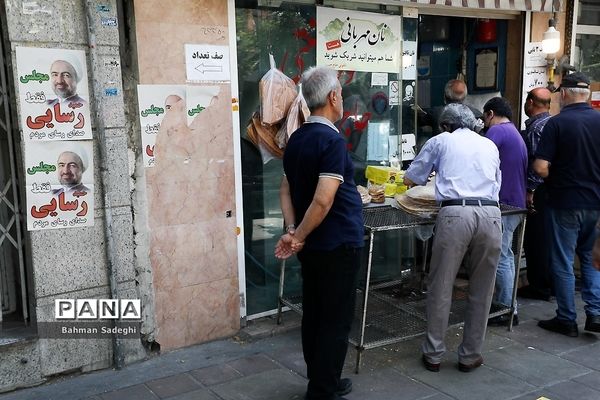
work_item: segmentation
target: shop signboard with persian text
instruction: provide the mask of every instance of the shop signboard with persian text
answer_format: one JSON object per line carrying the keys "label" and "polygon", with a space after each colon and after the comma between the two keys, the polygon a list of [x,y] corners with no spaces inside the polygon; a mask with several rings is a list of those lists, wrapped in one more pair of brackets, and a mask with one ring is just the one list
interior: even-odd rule
{"label": "shop signboard with persian text", "polygon": [[339,70],[398,73],[402,66],[401,18],[396,16],[321,7],[317,7],[317,65],[324,65]]}

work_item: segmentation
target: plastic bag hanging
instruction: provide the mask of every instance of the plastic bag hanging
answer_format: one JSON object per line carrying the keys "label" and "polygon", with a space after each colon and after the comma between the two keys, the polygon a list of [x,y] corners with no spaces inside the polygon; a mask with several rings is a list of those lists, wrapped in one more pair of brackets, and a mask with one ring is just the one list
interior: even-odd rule
{"label": "plastic bag hanging", "polygon": [[307,104],[303,96],[301,88],[301,84],[298,84],[298,93],[291,105],[287,114],[287,116],[281,127],[277,133],[276,140],[278,146],[283,149],[286,145],[289,138],[307,119],[310,114]]}
{"label": "plastic bag hanging", "polygon": [[262,78],[259,83],[260,111],[262,123],[270,125],[279,123],[285,118],[292,103],[297,95],[296,86],[293,80],[288,77],[276,68],[274,59],[272,54],[269,54],[270,68]]}

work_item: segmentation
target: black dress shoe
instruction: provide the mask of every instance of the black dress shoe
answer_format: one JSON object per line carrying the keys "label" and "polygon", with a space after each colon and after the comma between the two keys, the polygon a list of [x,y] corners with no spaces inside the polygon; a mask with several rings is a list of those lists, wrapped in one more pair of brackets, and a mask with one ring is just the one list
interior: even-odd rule
{"label": "black dress shoe", "polygon": [[556,317],[548,320],[542,320],[538,322],[538,326],[546,330],[562,334],[571,337],[578,337],[578,328],[576,323],[562,322]]}
{"label": "black dress shoe", "polygon": [[424,354],[422,356],[422,362],[426,369],[432,372],[439,372],[440,367],[440,363],[435,363],[429,362]]}
{"label": "black dress shoe", "polygon": [[[510,315],[508,314],[502,314],[504,315],[497,316],[489,319],[488,322],[488,326],[508,326],[510,322]],[[519,320],[518,315],[514,315],[513,320],[513,326],[515,326],[519,325]]]}
{"label": "black dress shoe", "polygon": [[351,392],[353,384],[350,378],[343,378],[339,380],[338,386],[336,391],[336,395],[341,396],[345,395]]}
{"label": "black dress shoe", "polygon": [[462,372],[468,373],[479,367],[483,364],[483,359],[484,358],[480,357],[472,363],[468,364],[464,364],[460,362],[458,364],[458,369]]}
{"label": "black dress shoe", "polygon": [[598,316],[587,316],[585,325],[584,329],[587,331],[598,332],[600,332],[600,315],[596,315]]}
{"label": "black dress shoe", "polygon": [[531,286],[524,286],[526,287],[519,288],[517,291],[517,296],[523,298],[534,299],[539,300],[548,301],[550,300],[550,296],[549,294],[545,294],[542,292],[536,289]]}

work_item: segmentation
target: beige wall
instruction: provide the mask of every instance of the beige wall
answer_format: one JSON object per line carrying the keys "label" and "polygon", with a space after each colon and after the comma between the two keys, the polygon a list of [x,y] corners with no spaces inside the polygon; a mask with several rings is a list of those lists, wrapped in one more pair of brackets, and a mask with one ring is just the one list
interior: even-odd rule
{"label": "beige wall", "polygon": [[[148,222],[150,233],[150,259],[154,285],[157,330],[156,339],[163,349],[171,349],[232,335],[240,328],[235,205],[234,168],[230,84],[220,84],[218,94],[188,127],[183,101],[166,113],[155,146],[155,167],[145,169],[148,201]],[[135,4],[136,34],[140,84],[186,84],[184,44],[205,44],[228,45],[227,14],[227,2],[223,0],[177,0],[170,2],[154,0],[137,0]],[[202,28],[220,27],[221,34],[214,34],[215,30]],[[225,217],[228,210],[232,211],[232,217]]]}
{"label": "beige wall", "polygon": [[[552,13],[532,13],[531,26],[531,36],[530,40],[533,42],[541,42],[543,38],[543,33],[548,29],[548,20],[552,17]],[[563,55],[564,49],[566,26],[565,18],[566,16],[565,12],[560,12],[558,16],[557,30],[561,33],[561,46],[556,55],[556,59],[559,59]],[[550,113],[554,115],[558,113],[560,109],[559,104],[559,93],[552,94],[552,99]],[[560,77],[555,74],[554,83],[557,88],[560,82]]]}
{"label": "beige wall", "polygon": [[516,18],[508,21],[507,35],[506,64],[506,78],[504,97],[510,102],[513,113],[513,120],[518,126],[521,121],[517,120],[521,117],[520,104],[522,89],[522,81],[521,77],[522,73],[523,42],[522,38],[523,34],[523,18],[521,15]]}

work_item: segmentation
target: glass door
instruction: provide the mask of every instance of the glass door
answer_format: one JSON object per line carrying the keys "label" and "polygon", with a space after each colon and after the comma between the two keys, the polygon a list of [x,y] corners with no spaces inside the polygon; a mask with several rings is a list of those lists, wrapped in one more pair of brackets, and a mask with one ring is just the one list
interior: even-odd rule
{"label": "glass door", "polygon": [[[242,192],[244,211],[244,231],[247,316],[251,318],[271,313],[277,307],[280,263],[273,255],[274,247],[283,231],[283,221],[279,201],[279,188],[283,172],[282,163],[271,145],[260,144],[246,129],[253,114],[259,110],[259,81],[269,69],[269,54],[273,55],[276,67],[297,83],[304,70],[316,64],[317,8],[314,4],[302,4],[298,2],[282,2],[276,7],[249,6],[247,1],[236,0],[236,27],[241,138]],[[339,78],[343,87],[344,107],[343,118],[336,124],[346,139],[354,162],[356,183],[366,185],[365,170],[367,165],[389,165],[390,156],[401,156],[402,134],[415,134],[415,78],[402,80],[402,70],[392,73],[340,71]],[[379,235],[375,244],[378,248],[372,276],[377,279],[387,279],[401,274],[400,265],[413,263],[412,239],[393,233]],[[300,293],[301,284],[300,265],[295,257],[286,261],[285,294]],[[413,18],[411,23],[405,24],[402,42],[411,41],[412,60],[416,61],[416,39],[417,21]]]}

